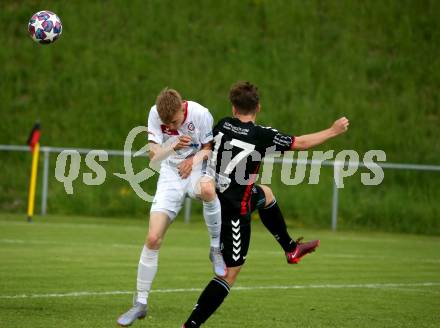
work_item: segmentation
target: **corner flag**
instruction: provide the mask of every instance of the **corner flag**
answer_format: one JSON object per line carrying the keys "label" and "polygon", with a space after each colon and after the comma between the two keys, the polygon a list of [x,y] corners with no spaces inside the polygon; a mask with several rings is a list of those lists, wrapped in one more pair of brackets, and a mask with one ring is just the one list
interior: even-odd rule
{"label": "corner flag", "polygon": [[28,207],[27,216],[28,214],[28,222],[32,222],[32,217],[34,213],[35,194],[37,174],[38,170],[39,149],[40,129],[40,123],[37,122],[34,126],[28,138],[27,143],[29,146],[32,153],[32,166],[29,186]]}

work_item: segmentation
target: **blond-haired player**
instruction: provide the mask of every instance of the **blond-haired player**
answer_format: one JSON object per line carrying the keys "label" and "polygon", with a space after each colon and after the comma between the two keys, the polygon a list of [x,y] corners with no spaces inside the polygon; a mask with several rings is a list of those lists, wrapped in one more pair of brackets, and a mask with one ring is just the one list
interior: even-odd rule
{"label": "blond-haired player", "polygon": [[203,201],[203,213],[210,237],[210,259],[213,264],[214,273],[219,276],[226,276],[226,267],[220,249],[221,209],[220,203],[216,194],[214,180],[203,173],[204,161],[206,157],[203,152],[211,150],[213,118],[208,109],[193,101],[183,101],[179,93],[175,90],[166,88],[158,96],[155,104],[149,112],[148,123],[149,157],[151,161],[161,161],[159,178],[155,195],[150,211],[149,228],[145,243],[139,260],[137,278],[137,292],[133,307],[119,317],[117,323],[122,326],[129,326],[137,319],[145,318],[147,311],[147,302],[152,283],[157,272],[159,250],[167,230],[179,212],[181,208],[186,195]]}

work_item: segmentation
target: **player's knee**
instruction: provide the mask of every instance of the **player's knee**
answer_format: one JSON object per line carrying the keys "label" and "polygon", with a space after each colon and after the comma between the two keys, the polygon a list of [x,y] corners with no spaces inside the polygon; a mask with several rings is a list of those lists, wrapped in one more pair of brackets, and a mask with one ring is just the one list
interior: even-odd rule
{"label": "player's knee", "polygon": [[265,201],[266,199],[265,206],[271,205],[270,204],[274,201],[275,197],[270,187],[263,185],[259,185],[263,191],[265,195]]}
{"label": "player's knee", "polygon": [[213,181],[211,180],[205,180],[200,182],[200,198],[204,201],[211,201],[215,199],[216,195],[215,187]]}
{"label": "player's knee", "polygon": [[149,233],[147,237],[146,244],[146,246],[150,249],[159,249],[161,245],[162,241],[162,237],[158,234],[153,233]]}

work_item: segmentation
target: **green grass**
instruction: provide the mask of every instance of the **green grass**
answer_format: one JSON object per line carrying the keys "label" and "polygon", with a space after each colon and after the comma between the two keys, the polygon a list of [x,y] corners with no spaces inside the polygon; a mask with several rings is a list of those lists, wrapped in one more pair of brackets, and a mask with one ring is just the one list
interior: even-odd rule
{"label": "green grass", "polygon": [[[292,228],[296,236],[304,234],[307,238],[319,237],[323,243],[317,252],[307,257],[297,266],[286,265],[282,252],[276,243],[259,222],[254,221],[252,240],[247,262],[240,275],[236,287],[248,287],[234,289],[218,312],[206,323],[205,327],[374,327],[437,327],[440,317],[438,310],[440,306],[440,238],[414,235],[350,232],[331,233],[327,231]],[[22,327],[115,327],[115,318],[131,304],[130,294],[93,295],[53,297],[49,294],[65,294],[79,292],[97,292],[132,291],[135,285],[137,262],[147,226],[147,220],[110,218],[64,217],[54,216],[36,217],[33,224],[26,223],[23,216],[2,214],[0,220],[0,325],[5,328]],[[150,299],[150,311],[146,320],[136,323],[134,327],[179,327],[189,314],[198,296],[199,291],[163,292],[170,289],[203,288],[211,277],[210,266],[207,257],[207,234],[200,218],[195,218],[187,226],[178,219],[169,231],[161,251],[159,270]],[[5,298],[15,295],[26,295],[32,297]],[[291,289],[273,289],[278,286],[285,286]]]}

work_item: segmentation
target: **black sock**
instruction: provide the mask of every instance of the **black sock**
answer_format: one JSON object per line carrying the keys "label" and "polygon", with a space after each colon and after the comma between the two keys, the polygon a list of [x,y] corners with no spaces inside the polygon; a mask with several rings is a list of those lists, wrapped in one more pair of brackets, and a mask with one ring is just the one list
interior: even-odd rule
{"label": "black sock", "polygon": [[261,220],[264,225],[272,234],[281,246],[285,252],[291,252],[295,250],[296,246],[296,242],[289,236],[285,222],[284,218],[278,205],[275,199],[273,202],[266,207],[259,209],[259,213]]}
{"label": "black sock", "polygon": [[220,278],[216,277],[208,284],[200,296],[190,316],[187,320],[184,325],[185,328],[197,328],[201,326],[217,309],[222,303],[229,292],[230,288],[227,282]]}

